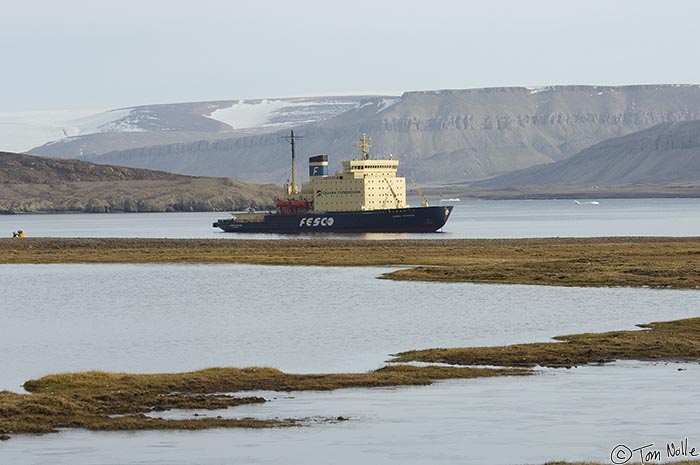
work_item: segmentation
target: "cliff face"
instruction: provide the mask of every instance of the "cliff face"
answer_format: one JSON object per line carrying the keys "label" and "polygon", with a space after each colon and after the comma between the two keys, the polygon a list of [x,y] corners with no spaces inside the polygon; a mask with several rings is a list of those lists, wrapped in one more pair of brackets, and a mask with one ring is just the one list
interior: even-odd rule
{"label": "cliff face", "polygon": [[566,160],[510,173],[478,184],[485,187],[494,188],[533,186],[597,186],[602,187],[641,184],[697,183],[700,179],[700,121],[665,123],[622,137],[610,139],[588,148]]}
{"label": "cliff face", "polygon": [[[330,154],[331,168],[338,169],[342,160],[355,153],[353,145],[362,131],[372,136],[372,153],[378,156],[391,153],[401,161],[400,170],[425,185],[441,185],[482,179],[502,173],[565,159],[585,148],[607,139],[621,136],[662,123],[700,119],[700,85],[650,85],[613,87],[559,86],[534,89],[512,88],[410,92],[396,98],[379,97],[367,99],[355,108],[326,120],[295,127],[296,132],[305,136],[299,145],[300,165],[309,156],[321,153]],[[224,175],[255,182],[283,182],[289,174],[289,146],[281,137],[286,131],[221,139],[141,147],[100,154],[84,154],[82,158],[96,162],[164,170],[193,175]]]}

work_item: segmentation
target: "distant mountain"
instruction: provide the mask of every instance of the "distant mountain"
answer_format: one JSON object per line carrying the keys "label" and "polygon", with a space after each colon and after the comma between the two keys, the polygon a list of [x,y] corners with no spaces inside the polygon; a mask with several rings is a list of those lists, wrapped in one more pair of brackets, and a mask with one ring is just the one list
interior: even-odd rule
{"label": "distant mountain", "polygon": [[156,171],[95,164],[84,161],[46,158],[13,153],[0,152],[0,213],[73,211],[96,212],[183,211],[233,210],[251,207],[264,208],[273,205],[275,197],[282,193],[278,186],[257,186],[225,178],[201,178]]}
{"label": "distant mountain", "polygon": [[[12,132],[20,131],[26,137],[34,141],[33,132],[39,137],[54,136],[43,140],[44,146],[30,151],[38,155],[71,158],[147,146],[229,138],[273,132],[280,129],[324,120],[356,107],[369,96],[326,96],[316,97],[252,99],[149,105],[124,108],[72,119],[62,113],[43,113],[21,114],[12,121],[12,114],[0,115],[0,149],[9,149],[1,144],[13,134],[3,134],[4,122]],[[9,141],[14,145],[22,142],[13,138]],[[28,150],[35,145],[13,150]]]}
{"label": "distant mountain", "polygon": [[527,186],[591,186],[604,187],[645,184],[700,183],[700,121],[687,121],[689,122],[662,123],[651,128],[620,137],[607,140],[592,146],[565,160],[510,173],[477,184],[478,186],[492,188],[515,188]]}
{"label": "distant mountain", "polygon": [[[336,107],[338,114],[309,123],[298,125],[304,117],[288,123],[283,131],[277,130],[265,108],[273,108],[272,104],[238,104],[230,114],[245,110],[247,117],[237,119],[251,123],[241,125],[264,127],[242,129],[236,134],[205,132],[190,133],[161,131],[147,133],[181,139],[152,144],[155,139],[139,141],[131,136],[138,133],[113,133],[121,142],[100,143],[91,148],[89,139],[69,139],[32,150],[37,154],[77,157],[94,162],[163,170],[192,175],[225,175],[252,182],[284,182],[289,174],[289,145],[281,138],[294,124],[298,134],[306,136],[299,144],[299,158],[322,153],[330,154],[331,169],[339,169],[340,161],[356,154],[353,145],[361,132],[373,136],[373,152],[376,156],[391,153],[401,161],[400,170],[424,185],[443,185],[484,179],[499,174],[565,159],[585,148],[609,138],[621,136],[665,122],[700,119],[700,85],[645,85],[612,87],[586,86],[558,86],[539,88],[496,88],[415,92],[408,92],[399,97],[374,97]],[[128,148],[99,151],[121,145]],[[256,121],[255,114],[268,115]]]}

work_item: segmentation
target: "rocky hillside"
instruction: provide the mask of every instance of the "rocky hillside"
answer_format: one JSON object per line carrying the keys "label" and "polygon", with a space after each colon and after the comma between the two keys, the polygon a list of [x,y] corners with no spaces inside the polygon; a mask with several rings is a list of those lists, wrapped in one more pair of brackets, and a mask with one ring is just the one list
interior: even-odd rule
{"label": "rocky hillside", "polygon": [[[565,159],[587,147],[610,138],[623,136],[661,123],[700,119],[700,85],[646,85],[616,87],[560,86],[540,88],[490,88],[484,89],[408,92],[397,98],[381,97],[368,98],[355,107],[329,118],[297,127],[297,133],[306,136],[299,145],[300,159],[323,152],[330,155],[332,168],[338,168],[341,161],[354,153],[353,144],[360,133],[365,132],[373,137],[373,154],[393,153],[401,162],[401,171],[425,185],[442,185],[484,179],[498,174]],[[204,137],[197,141],[136,147],[104,153],[72,153],[77,157],[95,162],[162,170],[195,175],[226,175],[252,182],[284,182],[289,174],[289,146],[281,137],[287,130],[270,133],[258,133],[214,140]],[[34,153],[49,153],[53,147],[45,145]]]}
{"label": "rocky hillside", "polygon": [[26,184],[30,183],[55,184],[66,182],[126,181],[157,180],[171,180],[186,179],[191,177],[165,172],[106,165],[99,165],[77,160],[49,158],[4,152],[0,152],[0,183],[11,184]]}
{"label": "rocky hillside", "polygon": [[147,170],[95,164],[82,161],[46,158],[12,153],[0,152],[0,213],[53,212],[77,211],[84,212],[198,211],[212,211],[235,210],[251,207],[264,208],[273,205],[275,197],[282,193],[279,187],[271,185],[263,186],[253,185],[226,178],[201,178]]}
{"label": "rocky hillside", "polygon": [[657,184],[700,183],[700,121],[665,123],[625,136],[604,141],[582,151],[566,160],[514,172],[479,183],[480,186],[491,188],[507,188],[529,186],[593,186],[602,187],[647,184]]}

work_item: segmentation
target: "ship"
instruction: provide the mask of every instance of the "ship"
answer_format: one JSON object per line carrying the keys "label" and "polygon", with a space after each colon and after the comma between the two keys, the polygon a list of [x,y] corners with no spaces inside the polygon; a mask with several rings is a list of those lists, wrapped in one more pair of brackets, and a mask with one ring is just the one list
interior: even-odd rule
{"label": "ship", "polygon": [[328,154],[316,155],[309,158],[309,183],[303,183],[300,190],[296,182],[295,141],[300,138],[291,131],[290,136],[284,136],[291,143],[291,180],[284,186],[287,196],[276,200],[275,211],[233,213],[229,219],[218,219],[212,226],[231,233],[278,233],[285,234],[308,233],[430,233],[440,231],[450,216],[453,206],[431,206],[421,190],[415,187],[422,200],[420,207],[410,207],[406,201],[406,184],[405,177],[397,173],[399,162],[390,155],[383,160],[370,157],[370,138],[363,134],[355,145],[360,151],[360,156],[342,163],[342,169],[329,176]]}

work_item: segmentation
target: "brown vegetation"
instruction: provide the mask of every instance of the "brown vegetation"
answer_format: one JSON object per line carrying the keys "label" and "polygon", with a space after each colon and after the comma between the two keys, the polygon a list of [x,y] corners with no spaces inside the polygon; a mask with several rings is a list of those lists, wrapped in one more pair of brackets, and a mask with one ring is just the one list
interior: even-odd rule
{"label": "brown vegetation", "polygon": [[153,262],[226,263],[245,263],[287,265],[361,266],[392,265],[421,265],[416,268],[402,269],[382,276],[389,279],[408,280],[554,285],[565,286],[643,286],[694,289],[700,287],[700,238],[587,238],[451,240],[331,240],[325,239],[283,240],[147,239],[73,238],[31,238],[35,231],[28,231],[29,239],[0,239],[0,263],[149,263]]}
{"label": "brown vegetation", "polygon": [[336,374],[287,374],[273,368],[214,368],[194,372],[173,374],[128,374],[96,372],[58,374],[25,382],[24,387],[31,394],[19,394],[6,391],[0,392],[0,434],[39,433],[53,432],[58,428],[82,428],[94,430],[171,429],[198,429],[228,427],[256,428],[299,425],[299,420],[273,420],[205,418],[182,420],[169,420],[147,416],[146,413],[174,409],[221,409],[245,404],[266,402],[262,397],[235,397],[221,393],[260,390],[288,391],[295,390],[332,390],[341,388],[416,385],[430,384],[433,380],[529,374],[528,370],[443,367],[421,367],[397,365],[366,373]]}
{"label": "brown vegetation", "polygon": [[208,418],[182,421],[148,417],[144,413],[166,410],[172,408],[203,409],[219,409],[247,403],[264,402],[264,399],[252,398],[237,398],[226,396],[191,396],[179,394],[160,395],[149,393],[124,393],[113,390],[107,390],[103,392],[76,392],[68,394],[47,393],[26,395],[5,391],[0,392],[0,433],[7,434],[38,433],[55,432],[57,428],[83,428],[93,430],[177,429],[198,429],[218,427],[268,427],[293,425],[293,421],[268,421],[245,418],[239,419]]}
{"label": "brown vegetation", "polygon": [[401,362],[416,361],[445,363],[455,365],[478,365],[520,367],[544,366],[553,367],[568,367],[596,363],[605,363],[617,360],[672,360],[695,361],[700,360],[700,317],[674,321],[637,325],[645,330],[637,331],[616,331],[604,333],[588,333],[554,337],[558,342],[535,343],[504,346],[416,350],[400,353],[392,361]]}
{"label": "brown vegetation", "polygon": [[57,374],[25,382],[24,387],[30,394],[20,394],[6,391],[0,392],[0,436],[5,440],[9,434],[53,432],[58,428],[82,428],[94,430],[168,429],[192,429],[245,427],[254,428],[300,425],[301,419],[271,420],[209,418],[174,420],[156,418],[146,414],[171,409],[222,409],[244,404],[266,402],[262,397],[235,397],[227,393],[261,390],[283,391],[330,390],[345,388],[426,385],[436,380],[533,374],[533,366],[567,367],[592,363],[603,363],[621,359],[654,360],[700,360],[700,317],[682,320],[641,325],[642,331],[622,331],[594,334],[583,334],[555,337],[560,342],[520,344],[508,346],[425,350],[405,352],[397,355],[392,362],[418,361],[454,365],[483,365],[507,367],[498,369],[477,367],[392,365],[366,373],[322,374],[288,374],[272,368],[213,368],[194,372],[171,374],[135,374],[92,372]]}

